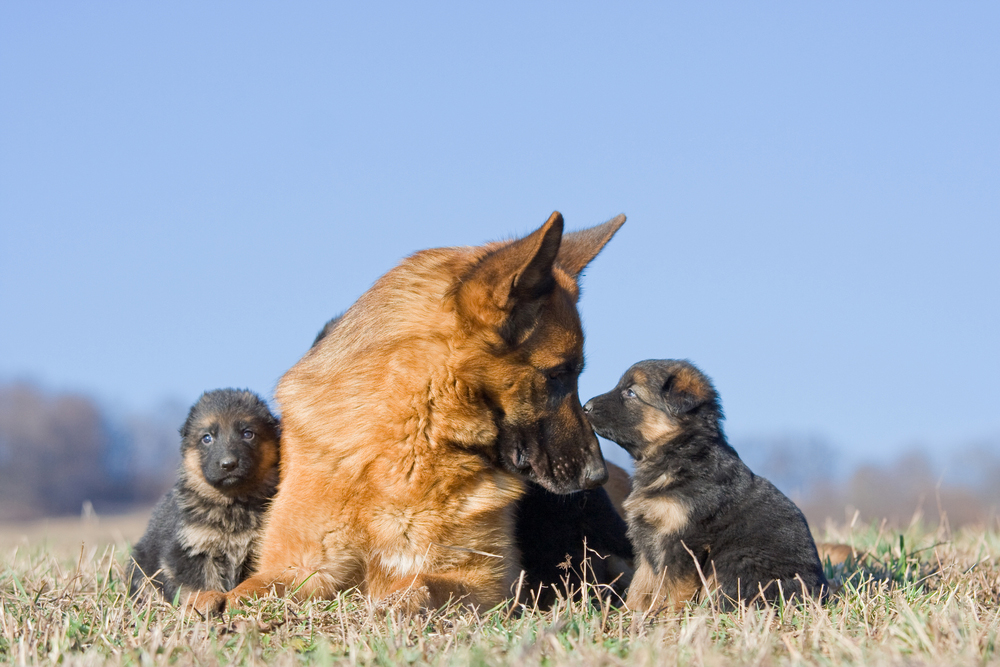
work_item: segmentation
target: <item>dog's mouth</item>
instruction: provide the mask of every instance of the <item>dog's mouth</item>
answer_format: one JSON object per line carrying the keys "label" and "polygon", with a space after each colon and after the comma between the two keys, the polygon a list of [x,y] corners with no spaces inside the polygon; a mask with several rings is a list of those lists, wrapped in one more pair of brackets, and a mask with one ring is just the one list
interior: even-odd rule
{"label": "dog's mouth", "polygon": [[533,463],[535,457],[532,451],[531,444],[525,440],[520,440],[508,448],[502,457],[504,468],[526,480],[548,486],[545,474],[538,470]]}
{"label": "dog's mouth", "polygon": [[538,484],[550,492],[561,495],[600,485],[607,479],[607,470],[601,461],[601,475],[585,475],[586,479],[580,479],[578,475],[572,475],[567,472],[575,466],[556,463],[543,454],[532,451],[530,443],[520,442],[512,447],[505,457],[505,466],[510,471],[529,481]]}
{"label": "dog's mouth", "polygon": [[224,491],[230,491],[238,488],[244,485],[247,481],[246,476],[237,470],[219,479],[214,480],[212,484],[217,488]]}

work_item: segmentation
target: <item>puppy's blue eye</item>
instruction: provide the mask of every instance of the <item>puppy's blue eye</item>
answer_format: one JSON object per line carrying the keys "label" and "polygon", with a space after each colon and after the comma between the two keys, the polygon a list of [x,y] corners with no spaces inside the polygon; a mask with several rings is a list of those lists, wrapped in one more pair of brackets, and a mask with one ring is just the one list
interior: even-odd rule
{"label": "puppy's blue eye", "polygon": [[213,439],[212,435],[208,434],[205,434],[202,438],[201,440],[203,444],[211,444],[213,440]]}
{"label": "puppy's blue eye", "polygon": [[630,388],[627,388],[623,393],[624,396],[628,398],[635,398],[636,396],[635,392]]}
{"label": "puppy's blue eye", "polygon": [[255,435],[253,431],[247,429],[242,432],[242,437],[244,440],[248,440],[248,441],[253,439]]}

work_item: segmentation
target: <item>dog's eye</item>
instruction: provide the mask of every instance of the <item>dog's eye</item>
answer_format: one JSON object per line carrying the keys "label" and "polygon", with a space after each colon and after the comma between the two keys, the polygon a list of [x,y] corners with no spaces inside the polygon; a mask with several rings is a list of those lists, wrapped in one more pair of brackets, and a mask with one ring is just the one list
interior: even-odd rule
{"label": "dog's eye", "polygon": [[622,392],[623,396],[627,398],[636,398],[636,394],[633,389],[629,388]]}
{"label": "dog's eye", "polygon": [[205,434],[202,438],[201,440],[203,444],[211,444],[213,440],[213,438],[211,434]]}
{"label": "dog's eye", "polygon": [[570,363],[562,364],[544,371],[546,378],[551,382],[563,383],[571,381],[574,377],[578,375],[581,369],[582,362],[578,364]]}
{"label": "dog's eye", "polygon": [[243,439],[248,441],[253,439],[255,435],[254,432],[248,429],[244,429],[242,433],[242,437]]}

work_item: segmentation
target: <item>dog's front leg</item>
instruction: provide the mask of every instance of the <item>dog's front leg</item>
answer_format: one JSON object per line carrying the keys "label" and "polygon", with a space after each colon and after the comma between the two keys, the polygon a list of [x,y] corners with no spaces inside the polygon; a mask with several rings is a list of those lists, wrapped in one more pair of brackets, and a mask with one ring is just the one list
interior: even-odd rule
{"label": "dog's front leg", "polygon": [[280,597],[291,596],[297,600],[302,601],[312,598],[329,599],[335,596],[337,592],[349,588],[353,584],[346,578],[328,570],[307,571],[301,568],[289,567],[283,569],[265,570],[256,573],[231,591],[226,596],[228,605],[232,606],[245,599],[264,597],[271,594]]}
{"label": "dog's front leg", "polygon": [[444,572],[424,573],[393,580],[382,591],[372,590],[373,596],[385,603],[411,613],[424,609],[438,609],[448,604],[456,603],[485,610],[496,606],[512,594],[511,587],[513,576],[504,565],[494,562],[470,563]]}
{"label": "dog's front leg", "polygon": [[271,593],[282,598],[290,590],[295,590],[297,583],[295,567],[275,570],[258,572],[237,586],[226,595],[228,605],[232,606],[244,599],[263,597]]}
{"label": "dog's front leg", "polygon": [[460,603],[472,606],[480,606],[479,598],[461,578],[458,573],[446,573],[444,574],[423,574],[399,579],[389,585],[388,590],[378,597],[380,606],[401,609],[404,613],[413,614],[424,610],[438,609],[450,603]]}
{"label": "dog's front leg", "polygon": [[217,591],[187,591],[181,588],[181,593],[179,597],[179,602],[186,611],[192,611],[196,612],[205,618],[220,613],[225,609],[227,601],[227,594]]}

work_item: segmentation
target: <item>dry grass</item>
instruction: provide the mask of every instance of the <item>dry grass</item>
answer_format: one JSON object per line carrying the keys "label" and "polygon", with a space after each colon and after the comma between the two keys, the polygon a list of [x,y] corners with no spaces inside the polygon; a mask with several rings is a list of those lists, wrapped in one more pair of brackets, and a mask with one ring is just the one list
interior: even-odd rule
{"label": "dry grass", "polygon": [[205,665],[236,664],[592,665],[731,664],[1000,664],[997,647],[1000,630],[1000,533],[968,530],[951,535],[946,527],[931,532],[915,525],[902,532],[877,527],[828,527],[826,538],[848,542],[869,554],[864,564],[839,567],[828,572],[841,590],[827,603],[719,613],[708,603],[690,607],[680,616],[645,617],[598,604],[563,601],[550,611],[499,609],[479,614],[452,608],[408,619],[373,607],[360,596],[348,592],[334,600],[300,604],[280,599],[267,599],[218,620],[203,621],[159,601],[132,602],[125,595],[122,582],[125,543],[107,539],[72,550],[57,540],[41,545],[5,546],[0,576],[0,662],[19,664]]}

